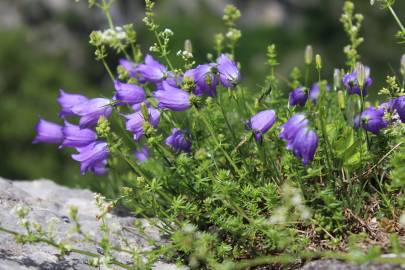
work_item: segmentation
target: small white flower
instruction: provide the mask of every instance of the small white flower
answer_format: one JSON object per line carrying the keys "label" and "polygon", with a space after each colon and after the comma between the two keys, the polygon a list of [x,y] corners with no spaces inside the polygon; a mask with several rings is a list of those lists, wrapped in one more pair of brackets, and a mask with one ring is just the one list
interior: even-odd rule
{"label": "small white flower", "polygon": [[168,36],[172,36],[174,34],[172,30],[167,28],[165,28],[163,32],[164,34]]}

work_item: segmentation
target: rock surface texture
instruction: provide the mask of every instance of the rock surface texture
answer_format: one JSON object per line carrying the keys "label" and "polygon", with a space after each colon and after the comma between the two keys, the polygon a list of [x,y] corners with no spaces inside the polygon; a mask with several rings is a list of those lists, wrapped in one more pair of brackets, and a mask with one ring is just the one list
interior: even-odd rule
{"label": "rock surface texture", "polygon": [[[39,180],[31,182],[23,181],[8,181],[0,178],[0,226],[16,231],[23,232],[17,221],[12,209],[21,204],[29,206],[30,212],[28,219],[39,223],[46,230],[51,220],[58,221],[54,226],[54,233],[55,239],[65,239],[72,230],[72,222],[68,219],[70,207],[75,205],[78,209],[78,218],[82,226],[82,230],[89,234],[94,234],[98,239],[99,223],[95,218],[99,212],[94,202],[94,193],[87,190],[72,189],[60,186],[48,180]],[[62,258],[58,255],[60,250],[45,244],[22,245],[16,243],[14,238],[8,234],[0,232],[0,270],[25,270],[29,269],[64,270],[73,269],[77,270],[98,269],[90,266],[88,257],[72,253]],[[136,218],[117,213],[108,218],[112,228],[118,228],[130,243],[137,246],[141,249],[151,249],[146,240],[135,231],[132,225]],[[81,241],[73,246],[98,254],[101,250],[93,244]],[[180,269],[173,265],[159,262],[155,264],[154,269],[171,270]],[[120,261],[125,263],[131,261],[128,254],[118,252],[114,254]],[[160,241],[159,234],[151,227],[146,227],[147,233],[156,240]],[[122,269],[114,266],[109,269]],[[125,228],[132,228],[126,232]]]}
{"label": "rock surface texture", "polygon": [[[83,231],[89,234],[93,234],[95,238],[100,237],[97,233],[99,224],[95,217],[99,212],[94,202],[94,193],[87,190],[80,190],[63,187],[47,180],[39,180],[31,182],[21,181],[11,181],[0,179],[0,226],[16,231],[22,231],[13,212],[14,208],[21,204],[29,206],[30,212],[28,219],[36,221],[46,229],[51,219],[59,221],[55,224],[54,231],[55,239],[65,239],[72,229],[72,221],[68,218],[70,207],[75,205],[78,209],[78,215]],[[72,253],[64,257],[59,256],[59,251],[55,248],[45,244],[25,245],[17,244],[14,238],[8,234],[0,232],[0,270],[68,270],[107,269],[102,267],[96,268],[90,266],[88,257]],[[370,264],[358,266],[332,260],[320,260],[308,263],[300,270],[405,270],[405,266],[395,265],[380,265]],[[136,219],[121,212],[112,214],[109,218],[111,228],[115,227],[123,234],[130,245],[135,245],[141,249],[150,249],[145,239],[134,230],[132,224]],[[95,253],[99,253],[100,249],[95,245],[81,241],[75,243],[75,247]],[[180,270],[175,265],[159,262],[154,265],[154,270]],[[161,241],[159,233],[149,226],[145,232],[156,240]],[[129,255],[117,252],[113,254],[121,262],[125,263],[130,261]],[[114,266],[108,269],[121,269]]]}

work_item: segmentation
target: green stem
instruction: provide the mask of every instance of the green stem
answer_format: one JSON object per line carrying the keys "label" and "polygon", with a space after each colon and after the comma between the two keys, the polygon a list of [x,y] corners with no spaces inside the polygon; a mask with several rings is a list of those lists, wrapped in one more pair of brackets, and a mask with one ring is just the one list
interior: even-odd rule
{"label": "green stem", "polygon": [[243,178],[243,176],[241,172],[239,170],[235,163],[229,155],[222,146],[222,145],[218,140],[216,135],[211,125],[203,113],[202,115],[199,110],[195,107],[193,107],[195,110],[198,116],[202,119],[210,134],[216,144],[221,150],[228,161],[232,167],[241,179]]}
{"label": "green stem", "polygon": [[158,34],[155,29],[153,32],[157,41],[161,51],[161,55],[165,60],[171,71],[175,70],[174,69],[174,68],[169,58],[168,58],[166,49],[163,45],[160,38]]}
{"label": "green stem", "polygon": [[102,60],[103,64],[109,75],[109,76],[113,83],[114,83],[115,79],[115,78],[111,70],[106,62],[104,58]]}
{"label": "green stem", "polygon": [[114,27],[114,26],[111,15],[109,11],[110,8],[113,1],[114,0],[112,0],[108,3],[107,4],[106,0],[102,0],[102,3],[101,8],[103,11],[108,21],[109,27],[111,29],[115,28]]}
{"label": "green stem", "polygon": [[389,5],[388,8],[391,13],[396,21],[402,32],[405,32],[405,28],[403,24],[402,23],[393,9],[391,5]]}

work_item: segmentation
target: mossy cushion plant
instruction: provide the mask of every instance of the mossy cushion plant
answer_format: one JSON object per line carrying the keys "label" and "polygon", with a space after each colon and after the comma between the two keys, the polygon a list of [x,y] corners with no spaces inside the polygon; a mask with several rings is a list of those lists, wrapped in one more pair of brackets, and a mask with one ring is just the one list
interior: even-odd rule
{"label": "mossy cushion plant", "polygon": [[[99,227],[105,234],[102,243],[103,255],[97,255],[93,264],[115,265],[128,269],[147,269],[160,256],[195,269],[251,269],[260,265],[276,266],[282,264],[298,265],[307,259],[324,256],[360,262],[390,260],[380,254],[388,252],[397,254],[390,257],[393,262],[403,262],[401,239],[404,235],[403,221],[405,174],[403,167],[405,156],[404,136],[405,132],[405,57],[401,62],[400,75],[388,70],[386,87],[380,90],[382,103],[367,101],[367,93],[378,90],[373,87],[372,68],[360,62],[359,47],[363,40],[360,33],[363,16],[355,13],[353,3],[345,1],[341,21],[350,41],[343,51],[347,57],[346,66],[337,68],[333,74],[324,74],[322,67],[327,58],[314,53],[309,45],[304,54],[304,70],[294,67],[288,80],[275,72],[278,63],[275,44],[267,47],[268,63],[268,76],[254,89],[243,87],[243,69],[238,62],[235,48],[242,35],[236,24],[241,12],[232,5],[226,7],[223,19],[229,31],[214,36],[214,50],[208,53],[206,63],[195,63],[192,41],[186,39],[184,48],[174,55],[169,43],[174,36],[173,30],[161,28],[155,21],[154,2],[146,0],[146,15],[143,21],[156,40],[146,53],[137,45],[136,34],[131,25],[115,26],[109,12],[113,0],[92,1],[88,4],[101,8],[109,21],[109,30],[95,31],[90,35],[90,44],[94,46],[96,58],[105,68],[111,78],[111,87],[115,92],[109,97],[87,97],[68,91],[61,91],[58,100],[62,121],[56,124],[40,118],[34,143],[49,143],[76,149],[72,158],[80,163],[81,173],[109,174],[109,184],[118,194],[108,202],[98,198],[102,222],[115,204],[123,204],[136,215],[147,219],[169,238],[168,243],[154,243],[156,248],[144,253],[129,245],[123,247],[133,254],[134,261],[126,265],[113,259],[107,223]],[[19,234],[19,240],[33,242],[46,240],[46,235],[38,235],[35,230],[27,229],[27,234]],[[400,28],[399,41],[403,43],[404,29],[393,8],[393,2],[379,1],[380,5],[392,13]],[[115,71],[105,60],[111,52],[122,57]],[[72,210],[72,219],[78,224],[77,213]],[[66,254],[73,249],[59,245]],[[27,213],[20,211],[18,216],[24,219]],[[25,220],[24,227],[29,228],[29,221]],[[181,64],[175,67],[173,60]]]}

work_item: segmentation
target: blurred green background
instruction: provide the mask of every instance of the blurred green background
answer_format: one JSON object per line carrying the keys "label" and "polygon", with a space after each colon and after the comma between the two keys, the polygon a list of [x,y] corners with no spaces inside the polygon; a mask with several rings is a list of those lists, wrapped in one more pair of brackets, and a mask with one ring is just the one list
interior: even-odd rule
{"label": "blurred green background", "polygon": [[[28,179],[49,178],[66,185],[88,187],[97,190],[108,184],[106,179],[80,175],[78,164],[69,157],[69,151],[59,149],[53,145],[31,145],[34,135],[34,127],[40,116],[52,121],[58,121],[57,114],[59,109],[55,100],[61,87],[68,92],[78,92],[91,97],[112,95],[112,86],[102,66],[94,60],[92,48],[88,45],[88,35],[93,30],[107,28],[106,22],[98,9],[88,9],[86,1],[62,0],[2,0],[0,4],[0,176],[10,179]],[[339,22],[343,1],[339,0],[244,0],[237,1],[206,0],[162,0],[157,2],[156,19],[160,25],[172,29],[175,34],[172,44],[172,51],[176,52],[182,48],[185,39],[192,39],[194,54],[199,62],[206,62],[206,53],[212,52],[213,34],[225,31],[221,20],[223,7],[228,3],[234,4],[243,11],[239,26],[244,32],[236,54],[242,65],[243,82],[254,93],[266,74],[265,55],[267,44],[277,43],[280,64],[278,74],[287,78],[293,66],[302,66],[305,46],[311,43],[315,52],[321,54],[325,68],[324,73],[331,80],[330,74],[334,67],[343,67],[345,59],[342,49],[347,40]],[[366,42],[361,46],[362,62],[371,67],[374,84],[370,91],[373,99],[384,82],[385,74],[398,73],[400,57],[404,52],[404,46],[397,43],[394,35],[398,29],[391,15],[371,5],[365,0],[354,1],[357,9],[365,16],[362,34]],[[112,12],[114,24],[135,23],[138,39],[146,53],[153,39],[143,26],[143,2],[139,0],[116,0]],[[403,21],[405,14],[405,1],[400,0],[394,6]],[[111,57],[108,62],[112,67],[116,66],[118,59]]]}

